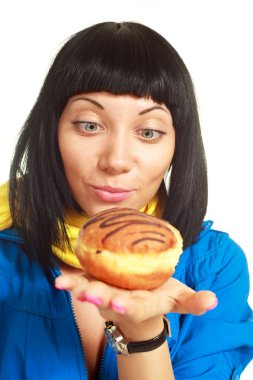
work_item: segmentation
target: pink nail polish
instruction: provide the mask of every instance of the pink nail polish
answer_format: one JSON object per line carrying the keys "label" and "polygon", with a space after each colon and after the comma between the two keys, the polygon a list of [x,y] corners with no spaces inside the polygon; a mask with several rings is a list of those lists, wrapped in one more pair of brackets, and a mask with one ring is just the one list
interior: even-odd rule
{"label": "pink nail polish", "polygon": [[80,294],[77,298],[77,300],[82,302],[86,301],[86,295],[84,293]]}
{"label": "pink nail polish", "polygon": [[111,306],[113,310],[121,314],[125,314],[126,310],[123,306],[113,302],[111,302]]}
{"label": "pink nail polish", "polygon": [[214,309],[214,307],[215,309],[218,304],[218,299],[216,298],[215,302],[211,307],[207,308],[206,307],[206,311],[209,311]]}
{"label": "pink nail polish", "polygon": [[85,294],[87,295],[83,296],[85,297],[84,301],[89,302],[98,306],[102,304],[102,300],[98,297],[90,295]]}

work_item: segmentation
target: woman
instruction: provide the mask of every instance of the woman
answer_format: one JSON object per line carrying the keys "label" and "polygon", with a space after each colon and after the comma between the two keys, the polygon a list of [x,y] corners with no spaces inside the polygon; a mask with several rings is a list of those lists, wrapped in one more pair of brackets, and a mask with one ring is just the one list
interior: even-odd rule
{"label": "woman", "polygon": [[[252,313],[247,303],[249,284],[246,258],[240,247],[225,234],[211,229],[212,222],[203,222],[207,205],[207,180],[205,159],[194,92],[190,76],[182,60],[172,46],[161,36],[146,26],[135,23],[115,23],[107,22],[92,26],[71,37],[57,55],[49,71],[37,100],[22,130],[12,164],[9,183],[1,187],[0,277],[1,287],[0,319],[3,327],[0,349],[0,379],[131,379],[237,379],[253,355],[253,336]],[[111,287],[84,274],[73,251],[73,247],[80,227],[92,216],[99,212],[116,206],[134,208],[170,221],[181,232],[184,242],[184,250],[174,275],[164,286],[151,291],[126,291]],[[104,329],[105,321],[112,321],[127,342],[141,342],[141,352],[120,356],[105,340]],[[173,336],[166,338],[167,330],[164,315],[170,320]]]}

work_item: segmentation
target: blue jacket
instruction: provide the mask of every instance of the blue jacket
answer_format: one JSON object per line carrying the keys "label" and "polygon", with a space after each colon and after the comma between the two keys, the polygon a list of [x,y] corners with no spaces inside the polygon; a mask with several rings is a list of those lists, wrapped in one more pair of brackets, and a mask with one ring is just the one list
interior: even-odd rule
{"label": "blue jacket", "polygon": [[[211,230],[211,222],[206,222],[197,242],[184,251],[177,266],[174,277],[196,290],[209,289],[215,292],[219,300],[217,308],[201,316],[169,314],[173,335],[168,341],[176,380],[222,380],[239,379],[240,374],[253,356],[253,323],[252,312],[247,303],[249,288],[248,268],[245,256],[240,247],[225,233]],[[0,380],[87,380],[87,371],[79,335],[72,309],[70,293],[54,289],[54,279],[60,274],[59,267],[45,274],[39,265],[27,259],[21,239],[12,228],[0,233]],[[101,362],[99,380],[117,380],[116,356],[110,348],[106,346]]]}

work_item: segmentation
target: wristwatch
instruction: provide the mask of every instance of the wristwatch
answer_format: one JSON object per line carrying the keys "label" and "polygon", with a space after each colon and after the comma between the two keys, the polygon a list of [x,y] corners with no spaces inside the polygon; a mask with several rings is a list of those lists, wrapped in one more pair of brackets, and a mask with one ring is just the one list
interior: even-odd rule
{"label": "wristwatch", "polygon": [[109,321],[105,322],[105,333],[108,343],[114,351],[118,354],[123,355],[127,355],[135,353],[146,352],[153,350],[157,348],[163,344],[168,336],[171,337],[171,330],[170,323],[166,316],[163,316],[164,328],[160,334],[153,338],[145,341],[135,342],[127,342],[125,338],[123,337],[121,332],[118,327],[113,324],[113,322]]}

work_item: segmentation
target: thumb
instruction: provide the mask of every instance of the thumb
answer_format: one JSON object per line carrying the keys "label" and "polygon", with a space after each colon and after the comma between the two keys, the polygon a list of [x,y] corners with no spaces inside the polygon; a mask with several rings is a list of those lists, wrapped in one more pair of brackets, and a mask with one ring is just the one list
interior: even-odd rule
{"label": "thumb", "polygon": [[180,299],[179,299],[175,305],[175,312],[181,313],[182,314],[186,314],[201,315],[208,311],[212,310],[213,309],[217,306],[218,302],[218,300],[216,296],[213,292],[209,291],[198,291],[200,292],[195,292],[188,294]]}

